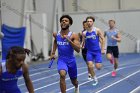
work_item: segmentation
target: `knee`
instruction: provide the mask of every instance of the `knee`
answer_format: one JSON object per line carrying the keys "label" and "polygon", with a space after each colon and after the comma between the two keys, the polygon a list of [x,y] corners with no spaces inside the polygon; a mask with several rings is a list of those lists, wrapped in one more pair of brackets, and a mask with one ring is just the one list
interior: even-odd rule
{"label": "knee", "polygon": [[66,76],[63,74],[61,74],[60,77],[60,79],[65,79]]}
{"label": "knee", "polygon": [[66,71],[61,71],[59,72],[60,76],[60,80],[61,80],[65,79],[66,75]]}
{"label": "knee", "polygon": [[101,70],[102,66],[101,64],[96,64],[96,66],[97,70]]}
{"label": "knee", "polygon": [[94,63],[90,62],[86,65],[88,65],[88,68],[93,68],[93,64]]}
{"label": "knee", "polygon": [[112,55],[111,54],[107,54],[106,56],[109,61],[112,57]]}
{"label": "knee", "polygon": [[61,74],[60,77],[60,83],[62,86],[65,82],[65,78],[66,76]]}

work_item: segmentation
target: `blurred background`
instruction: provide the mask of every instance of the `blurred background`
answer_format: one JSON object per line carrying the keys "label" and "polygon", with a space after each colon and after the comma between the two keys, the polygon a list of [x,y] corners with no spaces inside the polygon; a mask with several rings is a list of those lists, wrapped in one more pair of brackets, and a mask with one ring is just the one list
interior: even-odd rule
{"label": "blurred background", "polygon": [[[4,24],[10,27],[18,28],[23,27],[27,28],[26,29],[25,37],[24,46],[25,47],[32,50],[32,54],[27,60],[29,63],[31,59],[36,59],[34,60],[40,59],[40,58],[44,60],[48,59],[51,52],[53,39],[52,34],[54,32],[56,32],[60,30],[59,18],[64,14],[66,14],[70,15],[73,19],[74,23],[73,24],[70,28],[71,31],[78,33],[83,30],[82,26],[82,22],[86,19],[87,16],[94,16],[96,21],[94,25],[99,28],[101,28],[102,31],[106,31],[108,28],[108,20],[113,19],[116,21],[116,26],[120,31],[122,35],[122,41],[119,45],[120,49],[120,53],[139,53],[140,51],[140,0],[0,0],[0,24],[2,25]],[[81,54],[77,54],[75,55],[79,55]]]}

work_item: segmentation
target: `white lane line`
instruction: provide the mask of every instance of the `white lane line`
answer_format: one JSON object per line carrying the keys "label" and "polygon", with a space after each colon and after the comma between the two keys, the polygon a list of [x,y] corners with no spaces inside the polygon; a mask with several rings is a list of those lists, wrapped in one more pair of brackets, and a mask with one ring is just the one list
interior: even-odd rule
{"label": "white lane line", "polygon": [[[107,73],[106,73],[96,78],[98,78],[98,79],[110,74],[112,71]],[[91,82],[92,81],[88,81],[84,82],[78,85],[81,86],[87,83]],[[70,88],[69,88],[65,91],[68,91],[75,88],[76,87],[72,87]],[[116,71],[118,71],[125,68],[126,67],[121,67],[123,68],[120,68]],[[59,93],[61,93],[60,91]]]}
{"label": "white lane line", "polygon": [[[48,87],[58,83],[60,82],[58,80],[57,82],[51,83],[45,86],[40,87],[35,89],[34,91],[35,91]],[[79,76],[83,75],[87,73],[87,71],[84,72],[77,75],[78,76]],[[79,67],[81,68],[77,68],[79,69],[88,68],[86,67]],[[69,80],[71,78],[66,78],[66,80]],[[107,66],[110,67],[112,66]]]}
{"label": "white lane line", "polygon": [[[57,73],[52,75],[51,75],[47,77],[40,78],[35,80],[32,80],[32,83],[35,82],[45,79],[50,78],[54,76],[60,75]],[[20,87],[26,84],[24,83],[17,85],[20,86]]]}
{"label": "white lane line", "polygon": [[[28,75],[31,77],[37,75],[48,72],[55,70],[55,69],[51,70],[47,70],[40,72],[39,72],[32,74]],[[23,79],[23,77],[18,78],[21,79]]]}
{"label": "white lane line", "polygon": [[[49,69],[51,70],[47,70],[40,72],[39,72],[32,74],[29,75],[30,77],[40,74],[47,72],[54,71],[58,69],[51,69],[53,70]],[[85,67],[81,67],[77,68],[78,70],[81,69],[87,68],[86,65]],[[20,77],[19,80],[24,78],[22,77]],[[120,65],[123,66],[127,64],[125,64]],[[112,67],[110,66],[105,66],[108,67]]]}
{"label": "white lane line", "polygon": [[[138,66],[140,65],[130,65],[132,66],[128,66],[117,69],[117,71],[128,68]],[[98,79],[103,77],[111,73],[113,71],[106,73],[96,78],[98,78]],[[88,81],[84,82],[78,85],[81,86],[89,82],[90,82],[92,81]],[[68,91],[72,89],[74,89],[74,87],[70,87],[72,88],[69,88],[65,91]],[[60,91],[59,93],[61,93]]]}
{"label": "white lane line", "polygon": [[[49,70],[45,71],[47,70],[40,72],[39,72],[29,75],[30,77],[33,76],[47,72],[53,71],[57,69],[52,69],[54,70],[51,70],[47,71]],[[88,67],[80,67],[76,69],[80,70],[78,69],[84,69]],[[21,79],[23,79],[23,77],[18,78]],[[21,85],[23,85],[22,83]],[[57,71],[57,73],[58,73],[58,72]],[[45,78],[44,77],[44,79],[45,79]],[[41,80],[41,79],[40,78],[40,80]]]}
{"label": "white lane line", "polygon": [[138,87],[131,91],[130,93],[140,93],[140,86],[138,86]]}
{"label": "white lane line", "polygon": [[113,85],[117,84],[126,79],[138,73],[140,73],[140,70],[139,70],[135,72],[122,79],[121,79],[118,81],[111,84],[106,87],[105,87],[100,90],[94,93],[99,93],[113,86]]}
{"label": "white lane line", "polygon": [[[56,69],[50,69],[46,67],[48,66],[42,68],[36,67],[38,68],[30,67],[32,69],[29,70],[30,72],[43,70],[58,70]],[[76,69],[82,69],[80,67]],[[81,67],[84,68],[88,68],[86,67]]]}
{"label": "white lane line", "polygon": [[[59,81],[52,83],[45,86],[40,87],[35,89],[34,91],[38,91],[39,90],[53,85],[59,83]],[[80,76],[87,73],[87,71],[84,72],[79,74],[77,75]],[[66,80],[69,80],[71,78],[66,78]]]}
{"label": "white lane line", "polygon": [[[45,67],[41,68],[37,67],[38,68],[29,67],[32,69],[28,70],[31,72],[43,70],[51,70],[49,68]],[[58,69],[54,69],[52,70],[56,70]]]}
{"label": "white lane line", "polygon": [[[58,69],[50,69],[48,70],[47,68],[47,70],[40,72],[39,72],[32,74],[29,75],[30,77],[33,76],[47,72],[54,71]],[[86,66],[84,67],[80,67],[76,69],[81,69],[88,68]],[[125,63],[120,66],[122,66],[129,65]],[[23,77],[18,78],[21,79],[23,79]],[[112,67],[110,66],[105,66],[108,67]],[[40,67],[40,69],[41,69],[41,68]]]}
{"label": "white lane line", "polygon": [[[40,87],[35,89],[35,91],[48,87],[55,84],[60,83],[58,82],[60,81],[49,84],[45,86]],[[80,74],[78,74],[78,76],[88,73],[86,72],[88,71],[84,72]],[[128,66],[128,67],[139,66],[137,65],[130,65],[132,66]],[[91,81],[87,81],[87,82],[80,84],[82,85],[87,83]],[[88,68],[86,67],[80,67],[82,68],[77,68],[79,69]],[[119,68],[118,70],[126,68],[127,67],[121,67],[123,68]],[[106,73],[105,75],[108,74],[107,75],[111,73],[112,72],[110,72]],[[66,78],[66,80],[69,80],[69,78]],[[110,66],[105,66],[108,67],[112,67]],[[124,66],[126,64],[121,65]],[[104,75],[100,75],[103,77]],[[72,90],[74,88],[73,86]],[[95,68],[95,70],[96,70],[96,69]],[[100,76],[99,75],[99,77],[100,77]],[[70,88],[70,90],[71,90],[71,89]],[[28,93],[28,92],[27,91],[27,93]]]}

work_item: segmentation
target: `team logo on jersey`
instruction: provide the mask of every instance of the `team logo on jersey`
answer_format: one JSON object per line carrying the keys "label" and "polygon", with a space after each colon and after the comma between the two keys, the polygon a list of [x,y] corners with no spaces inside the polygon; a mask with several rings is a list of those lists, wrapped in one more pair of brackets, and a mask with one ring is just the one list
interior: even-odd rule
{"label": "team logo on jersey", "polygon": [[14,78],[2,78],[2,81],[8,81],[17,80],[19,78],[15,76]]}
{"label": "team logo on jersey", "polygon": [[69,42],[65,42],[57,41],[57,44],[60,45],[69,45]]}
{"label": "team logo on jersey", "polygon": [[91,39],[96,39],[96,35],[89,35],[91,36],[86,36],[86,39],[93,38]]}

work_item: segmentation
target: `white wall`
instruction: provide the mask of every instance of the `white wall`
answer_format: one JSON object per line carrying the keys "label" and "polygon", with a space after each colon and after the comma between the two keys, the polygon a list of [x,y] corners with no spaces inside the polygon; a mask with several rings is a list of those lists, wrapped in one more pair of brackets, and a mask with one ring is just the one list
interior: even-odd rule
{"label": "white wall", "polygon": [[48,47],[49,45],[48,41],[48,37],[49,33],[46,31],[47,25],[47,20],[46,22],[47,19],[46,14],[31,14],[31,39],[32,37],[34,51],[36,52],[35,55],[38,53],[42,53],[41,52],[44,54],[44,58],[47,59],[48,59],[48,49],[49,51]]}
{"label": "white wall", "polygon": [[47,30],[45,31],[49,32],[48,35],[49,33],[48,37],[49,45],[49,50],[51,50],[52,36],[52,32],[56,32],[53,30],[56,30],[57,28],[54,29],[54,25],[55,25],[58,23],[54,20],[58,20],[56,18],[57,11],[58,13],[59,11],[60,10],[58,9],[63,10],[61,9],[62,7],[62,6],[57,9],[57,6],[61,5],[61,0],[57,1],[59,0],[35,0],[36,2],[36,12],[39,13],[46,13],[47,15]]}
{"label": "white wall", "polygon": [[2,15],[2,23],[4,23],[10,26],[19,27],[23,25],[23,21],[24,13],[23,14],[24,10],[23,12],[24,8],[24,0],[1,0],[2,6],[0,7],[2,7],[1,11]]}
{"label": "white wall", "polygon": [[133,40],[129,39],[132,37],[129,36],[127,37],[128,34],[132,35],[136,38],[140,39],[139,25],[140,23],[140,11],[121,11],[123,12],[115,11],[117,12],[113,11],[111,12],[99,12],[77,13],[70,13],[68,14],[72,16],[74,22],[72,26],[71,27],[71,31],[73,31],[77,33],[81,31],[82,29],[82,21],[86,19],[86,17],[90,15],[95,16],[96,20],[95,22],[95,26],[101,28],[104,32],[107,28],[108,29],[107,21],[110,19],[112,19],[116,20],[116,24],[117,28],[125,33],[127,33],[122,35],[122,42],[119,44],[120,48],[120,52],[126,53],[127,52],[135,52],[136,50],[136,41],[134,38]]}
{"label": "white wall", "polygon": [[[129,10],[136,9],[140,9],[140,0],[65,0],[65,12],[72,12],[76,11],[74,9],[76,6],[77,4],[79,9],[77,10],[82,11],[84,9],[89,11],[92,12],[99,11],[103,11],[118,10]],[[78,2],[76,5],[75,2],[78,1]]]}
{"label": "white wall", "polygon": [[[75,11],[75,5],[74,7],[75,1],[73,0],[64,0],[65,2],[66,13],[67,12],[73,12],[73,11],[76,13],[67,13],[69,14],[73,17],[74,21],[74,23],[71,28],[72,31],[77,32],[81,31],[82,29],[82,22],[87,16],[92,15],[96,16],[96,20],[95,24],[98,28],[99,27],[104,30],[107,29],[107,25],[105,22],[110,19],[114,19],[116,20],[116,24],[119,29],[125,31],[123,32],[128,33],[134,36],[135,37],[139,38],[140,33],[139,32],[139,27],[140,21],[139,17],[140,15],[140,11],[125,11],[121,12],[117,11],[113,11],[115,10],[119,10],[117,9],[120,8],[123,10],[134,9],[140,9],[140,0],[120,0],[120,6],[119,4],[119,0],[75,0],[80,2],[77,3],[79,10],[79,12],[76,12]],[[47,31],[51,33],[48,33],[49,49],[50,50],[51,49],[52,39],[52,32],[56,31],[60,26],[59,25],[59,20],[60,16],[64,13],[61,13],[62,9],[61,0],[35,0],[36,2],[36,12],[34,13],[43,13],[47,14],[46,23],[47,21]],[[5,23],[11,26],[13,26],[18,27],[23,25],[23,16],[24,0],[1,0],[3,4],[3,2],[5,2],[2,6],[2,19],[3,23]],[[135,50],[135,41],[130,40],[123,35],[123,39],[121,44],[120,45],[121,48],[120,49],[121,52],[134,52]],[[32,1],[33,0],[26,0],[28,1],[26,10],[33,10]],[[91,11],[96,11],[98,10],[105,11],[103,12],[88,12]],[[111,10],[114,10],[110,12],[109,11]]]}
{"label": "white wall", "polygon": [[[35,13],[39,14],[40,12],[40,14],[44,13],[47,14],[46,23],[47,21],[47,27],[46,31],[48,32],[48,36],[47,38],[49,42],[49,50],[51,50],[52,36],[52,32],[56,31],[58,28],[57,24],[60,16],[55,16],[59,13],[60,15],[62,10],[61,0],[57,1],[59,0],[35,0],[35,7],[36,5],[35,9],[37,10],[33,11],[34,10],[33,5],[33,0],[2,0],[2,22],[8,25],[15,27],[20,27],[24,25],[27,25],[28,29],[27,27],[28,32],[30,29],[29,27],[31,22],[32,25],[32,21],[28,22],[28,26],[26,22],[27,20],[25,19],[29,19],[28,21],[30,20],[28,16],[27,18],[24,14],[24,12],[28,13],[29,15],[32,14],[37,14]],[[40,20],[41,20],[41,18],[37,18]],[[25,5],[23,4],[26,3]],[[38,45],[40,44],[39,42]],[[29,39],[28,40],[29,42]]]}
{"label": "white wall", "polygon": [[121,8],[126,10],[131,9],[129,10],[136,9],[140,9],[140,0],[121,0]]}
{"label": "white wall", "polygon": [[74,0],[64,0],[64,5],[65,11],[69,12],[73,12],[74,10]]}
{"label": "white wall", "polygon": [[105,10],[118,10],[118,0],[79,0],[79,6],[79,11],[82,11],[82,9],[80,9],[80,8],[84,8],[85,10],[92,11]]}

